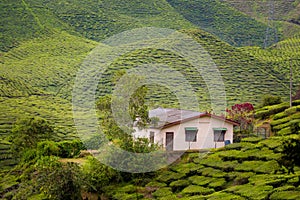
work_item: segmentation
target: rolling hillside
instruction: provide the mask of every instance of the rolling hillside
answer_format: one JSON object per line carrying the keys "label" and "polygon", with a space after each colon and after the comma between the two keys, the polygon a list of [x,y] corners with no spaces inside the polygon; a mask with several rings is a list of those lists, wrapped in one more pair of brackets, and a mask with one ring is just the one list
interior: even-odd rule
{"label": "rolling hillside", "polygon": [[267,25],[258,21],[231,7],[226,4],[222,3],[218,0],[194,0],[190,1],[178,0],[168,0],[169,3],[181,14],[187,19],[200,28],[208,32],[217,36],[222,40],[234,46],[262,46],[264,43],[265,34],[267,27]]}
{"label": "rolling hillside", "polygon": [[276,160],[281,156],[282,137],[274,137],[266,140],[258,138],[249,138],[245,139],[240,143],[229,145],[222,149],[206,153],[189,153],[184,156],[181,161],[157,172],[158,175],[144,186],[135,186],[133,182],[123,185],[116,185],[105,187],[105,193],[108,198],[119,200],[140,198],[166,200],[176,199],[185,200],[217,200],[221,199],[228,200],[261,200],[268,199],[272,200],[287,199],[297,200],[300,197],[299,184],[300,171],[298,167],[295,171],[295,174],[288,174],[279,172],[273,173],[280,168]]}
{"label": "rolling hillside", "polygon": [[[249,1],[237,0],[222,0],[220,1],[225,2],[229,5],[246,14],[268,25],[268,17],[272,17],[274,21],[274,25],[281,33],[285,39],[292,37],[299,32],[300,28],[299,24],[300,20],[300,0],[288,0],[284,1],[276,0],[270,0],[266,1],[258,0]],[[270,13],[274,13],[271,16]]]}
{"label": "rolling hillside", "polygon": [[[298,37],[290,38],[264,50],[258,47],[235,48],[231,45],[261,45],[263,41],[261,36],[266,28],[266,25],[251,18],[224,3],[217,1],[196,0],[191,2],[176,0],[163,1],[155,0],[142,2],[138,1],[82,1],[14,0],[10,1],[6,0],[0,2],[1,13],[0,80],[1,113],[0,122],[0,133],[3,144],[8,145],[6,138],[9,134],[13,123],[24,115],[36,115],[44,117],[57,126],[57,131],[61,133],[62,138],[75,137],[71,113],[71,93],[75,76],[83,61],[90,52],[97,46],[105,50],[106,46],[96,42],[123,31],[139,27],[152,26],[178,29],[194,38],[210,55],[218,67],[225,85],[227,105],[243,102],[259,103],[263,95],[270,94],[281,96],[286,100],[288,96],[288,78],[287,58],[291,56],[298,59],[293,61],[294,77],[299,82],[299,44]],[[210,110],[210,97],[205,82],[187,60],[172,52],[161,49],[141,49],[129,53],[115,61],[106,72],[106,76],[99,82],[98,95],[103,95],[111,93],[113,84],[111,80],[115,72],[133,67],[141,64],[156,63],[167,65],[183,74],[191,85],[200,103],[199,110]],[[148,100],[152,106],[162,105],[172,107],[178,107],[179,103],[174,95],[166,88],[152,85],[148,94]],[[186,88],[179,85],[176,89],[183,92]],[[197,29],[199,27],[213,34]],[[286,12],[293,12],[292,9]]]}
{"label": "rolling hillside", "polygon": [[73,35],[79,36],[79,35],[92,40],[99,41],[121,32],[135,28],[146,27],[150,26],[174,29],[180,29],[199,28],[216,35],[225,41],[235,46],[254,45],[262,46],[265,36],[266,24],[257,21],[232,7],[217,0],[212,1],[204,0],[183,1],[179,0],[154,0],[142,2],[138,1],[102,1],[90,0],[80,1],[76,0],[70,1],[64,1],[56,0],[52,1],[44,0],[5,0],[0,3],[0,7],[2,11],[0,23],[3,28],[0,35],[1,43],[0,50],[5,51],[17,46],[23,41],[37,37],[51,35],[57,31],[65,31]]}
{"label": "rolling hillside", "polygon": [[291,135],[290,129],[293,123],[298,123],[300,127],[299,115],[300,111],[300,100],[293,101],[293,105],[290,109],[288,101],[277,105],[263,107],[256,111],[256,118],[265,120],[270,122],[275,135],[273,137],[266,139],[255,137],[244,138],[240,143],[235,143],[216,150],[195,152],[188,152],[177,161],[170,166],[158,171],[156,177],[148,181],[143,185],[136,186],[134,182],[121,185],[106,186],[104,194],[109,198],[116,199],[131,199],[137,197],[143,199],[159,199],[163,200],[167,199],[198,200],[217,200],[221,199],[230,200],[262,200],[267,199],[274,200],[291,199],[295,200],[299,199],[300,193],[300,168],[295,166],[295,173],[288,174],[282,172],[278,160],[282,155],[283,143],[286,139],[299,137],[299,135]]}
{"label": "rolling hillside", "polygon": [[[23,43],[18,47],[4,54],[1,60],[0,71],[3,78],[1,95],[2,101],[1,105],[2,115],[0,122],[1,126],[0,130],[2,141],[7,146],[6,139],[9,135],[11,126],[15,121],[23,116],[34,115],[41,116],[47,119],[56,126],[62,138],[75,137],[70,102],[74,78],[83,60],[87,55],[98,43],[92,41],[73,36],[65,32],[61,32],[48,37],[42,37]],[[226,92],[226,98],[229,104],[248,101],[258,104],[264,94],[273,94],[288,98],[288,92],[284,77],[277,73],[271,68],[248,54],[223,42],[212,35],[200,30],[195,29],[183,31],[195,39],[210,55],[218,67],[224,81]],[[190,83],[199,100],[199,110],[210,110],[210,99],[206,84],[195,69],[186,60],[171,52],[159,49],[140,49],[132,52],[118,59],[111,65],[104,78],[100,80],[98,95],[104,95],[110,93],[113,85],[110,81],[116,71],[124,69],[129,69],[139,64],[156,63],[164,64],[181,72]],[[178,102],[174,95],[166,88],[154,86],[149,91],[148,100],[153,105],[163,105],[171,107],[179,107]],[[4,81],[9,78],[18,81],[19,85],[9,81]],[[185,90],[178,85],[177,90]],[[100,44],[100,48],[107,48]]]}
{"label": "rolling hillside", "polygon": [[293,73],[293,89],[294,93],[298,88],[300,84],[300,72],[299,68],[300,64],[300,36],[296,36],[291,38],[284,40],[266,49],[264,49],[257,47],[248,47],[242,48],[242,50],[254,57],[264,64],[266,66],[273,68],[276,72],[281,74],[285,76],[288,81],[290,77],[290,67],[292,67]]}

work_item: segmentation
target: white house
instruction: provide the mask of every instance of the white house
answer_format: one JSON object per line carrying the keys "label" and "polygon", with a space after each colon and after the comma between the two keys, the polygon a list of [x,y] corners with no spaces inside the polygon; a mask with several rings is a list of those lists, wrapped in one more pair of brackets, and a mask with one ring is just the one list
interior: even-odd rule
{"label": "white house", "polygon": [[233,143],[233,126],[238,125],[238,123],[220,116],[218,116],[208,113],[204,113],[186,110],[170,109],[158,108],[153,110],[149,111],[149,117],[152,118],[154,117],[160,120],[154,125],[150,125],[149,128],[141,129],[135,127],[134,137],[145,137],[150,139],[150,142],[161,144],[167,151],[179,151],[191,149],[196,150],[200,149],[217,148],[225,146],[225,143]]}

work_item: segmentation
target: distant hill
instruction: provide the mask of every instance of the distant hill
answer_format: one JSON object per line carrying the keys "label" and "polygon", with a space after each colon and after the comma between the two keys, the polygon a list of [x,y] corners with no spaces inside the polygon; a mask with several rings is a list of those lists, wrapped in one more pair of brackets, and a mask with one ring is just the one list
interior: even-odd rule
{"label": "distant hill", "polygon": [[202,29],[217,36],[222,40],[232,45],[237,46],[263,46],[264,43],[265,33],[267,29],[267,25],[261,22],[259,22],[247,15],[226,4],[221,2],[218,0],[192,0],[188,1],[182,0],[168,0],[169,3],[181,14],[187,19]]}
{"label": "distant hill", "polygon": [[51,35],[58,31],[65,31],[73,35],[80,36],[93,40],[99,41],[121,32],[135,28],[146,27],[152,26],[179,30],[180,29],[199,28],[216,35],[221,39],[232,45],[236,46],[255,45],[262,46],[265,36],[265,32],[267,28],[266,23],[258,21],[228,5],[217,0],[210,1],[206,0],[195,0],[189,1],[171,0],[132,1],[129,0],[119,1],[114,0],[110,1],[85,0],[81,1],[77,0],[63,1],[55,0],[51,1],[45,0],[24,0],[20,2],[16,0],[5,0],[0,3],[1,14],[0,23],[3,28],[0,37],[1,41],[0,50],[5,51],[17,46],[24,41],[37,37]]}
{"label": "distant hill", "polygon": [[249,53],[265,65],[273,68],[276,72],[281,74],[285,76],[287,81],[285,84],[287,85],[289,84],[290,72],[290,67],[292,67],[293,73],[293,92],[295,92],[298,88],[300,84],[300,72],[299,68],[300,64],[300,35],[282,41],[266,49],[264,49],[257,47],[246,47],[242,49]]}
{"label": "distant hill", "polygon": [[219,0],[225,2],[229,5],[246,14],[268,25],[268,17],[272,17],[274,21],[274,25],[277,29],[278,33],[280,32],[283,34],[283,38],[288,38],[293,36],[300,31],[300,0],[288,0],[284,1],[278,0],[269,0],[265,1],[259,0],[246,1],[242,0]]}

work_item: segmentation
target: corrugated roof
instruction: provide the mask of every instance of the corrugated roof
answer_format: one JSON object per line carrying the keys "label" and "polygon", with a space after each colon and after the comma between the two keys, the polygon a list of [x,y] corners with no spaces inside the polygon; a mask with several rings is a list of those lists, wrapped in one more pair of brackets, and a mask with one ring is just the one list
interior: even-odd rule
{"label": "corrugated roof", "polygon": [[189,120],[206,116],[220,119],[232,124],[237,125],[238,125],[238,123],[234,121],[227,119],[223,117],[214,115],[206,112],[201,112],[186,110],[175,109],[165,108],[156,108],[158,109],[150,110],[149,113],[149,117],[152,118],[154,117],[159,118],[159,122],[155,125],[155,128],[160,128],[168,126],[171,126]]}
{"label": "corrugated roof", "polygon": [[149,117],[151,118],[155,117],[159,118],[159,121],[157,125],[159,127],[161,127],[165,125],[170,124],[192,118],[199,116],[206,113],[196,112],[197,111],[182,110],[177,109],[161,108],[156,108],[158,109],[150,110],[149,113]]}

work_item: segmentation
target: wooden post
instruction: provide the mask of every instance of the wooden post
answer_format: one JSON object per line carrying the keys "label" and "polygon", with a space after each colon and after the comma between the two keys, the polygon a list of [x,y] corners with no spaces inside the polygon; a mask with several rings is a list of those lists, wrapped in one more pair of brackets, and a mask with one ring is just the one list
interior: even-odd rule
{"label": "wooden post", "polygon": [[290,61],[290,107],[292,107],[292,83],[293,85],[292,80],[293,73],[292,68],[292,58]]}

